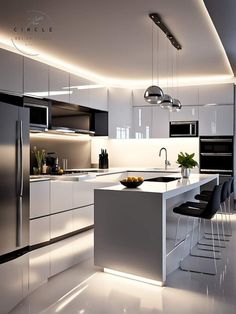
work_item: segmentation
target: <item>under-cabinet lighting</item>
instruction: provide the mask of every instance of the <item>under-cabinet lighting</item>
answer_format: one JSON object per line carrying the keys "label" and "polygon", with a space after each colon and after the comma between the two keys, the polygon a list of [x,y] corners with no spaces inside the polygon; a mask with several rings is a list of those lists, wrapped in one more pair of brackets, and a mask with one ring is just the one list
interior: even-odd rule
{"label": "under-cabinet lighting", "polygon": [[45,97],[65,95],[72,94],[72,91],[48,91],[50,92],[46,91],[41,91],[43,92],[36,92],[24,93],[25,96],[30,96],[41,97]]}
{"label": "under-cabinet lighting", "polygon": [[92,84],[90,85],[83,85],[73,86],[67,87],[63,87],[63,89],[73,89],[82,90],[91,89],[104,88],[105,86],[106,85]]}
{"label": "under-cabinet lighting", "polygon": [[104,272],[114,275],[138,281],[145,283],[146,283],[158,286],[163,286],[163,282],[150,279],[144,277],[138,276],[131,274],[126,273],[114,270],[108,268],[104,268]]}
{"label": "under-cabinet lighting", "polygon": [[82,141],[86,141],[91,140],[91,137],[89,135],[85,134],[76,134],[72,135],[56,134],[52,134],[45,132],[41,132],[37,133],[33,132],[34,133],[30,133],[30,138],[41,139],[48,139],[63,140],[67,140]]}

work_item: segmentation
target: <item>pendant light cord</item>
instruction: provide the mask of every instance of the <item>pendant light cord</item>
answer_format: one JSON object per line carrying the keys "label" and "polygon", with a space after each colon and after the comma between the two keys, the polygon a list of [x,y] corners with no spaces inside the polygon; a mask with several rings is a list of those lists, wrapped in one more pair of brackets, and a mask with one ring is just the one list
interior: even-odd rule
{"label": "pendant light cord", "polygon": [[154,32],[153,27],[154,29],[153,21],[152,23],[152,86],[153,84],[153,70],[154,56],[153,50],[154,48],[154,42],[153,44],[154,40],[154,33],[153,35]]}
{"label": "pendant light cord", "polygon": [[157,85],[158,87],[160,82],[159,69],[159,59],[160,61],[159,52],[159,29],[157,29]]}

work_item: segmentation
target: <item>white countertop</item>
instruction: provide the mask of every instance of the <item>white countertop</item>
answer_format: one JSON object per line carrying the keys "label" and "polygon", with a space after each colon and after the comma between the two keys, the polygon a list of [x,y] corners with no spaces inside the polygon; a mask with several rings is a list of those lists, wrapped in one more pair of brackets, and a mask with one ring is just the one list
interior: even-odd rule
{"label": "white countertop", "polygon": [[67,170],[74,171],[81,171],[88,172],[88,174],[78,173],[67,174],[59,175],[35,175],[30,176],[30,182],[35,182],[49,180],[51,179],[54,180],[69,181],[71,177],[73,177],[75,181],[79,181],[83,180],[94,179],[98,176],[110,175],[113,174],[125,172],[153,172],[160,173],[158,172],[173,173],[180,173],[180,168],[169,168],[166,170],[163,168],[142,168],[144,167],[136,168],[138,167],[134,168],[129,167],[125,168],[112,168],[105,169],[93,168],[70,169]]}
{"label": "white countertop", "polygon": [[113,186],[101,188],[101,190],[113,191],[136,192],[161,193],[166,198],[172,197],[198,187],[220,177],[218,174],[191,174],[188,179],[182,178],[178,180],[172,181],[167,183],[159,182],[146,182],[144,181],[142,185],[136,188],[131,189],[127,188],[120,184]]}

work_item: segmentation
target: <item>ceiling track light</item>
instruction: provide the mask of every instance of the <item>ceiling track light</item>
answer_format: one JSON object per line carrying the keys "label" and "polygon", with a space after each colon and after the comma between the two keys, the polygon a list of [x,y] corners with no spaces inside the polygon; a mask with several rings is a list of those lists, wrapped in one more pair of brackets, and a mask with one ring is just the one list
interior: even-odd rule
{"label": "ceiling track light", "polygon": [[173,46],[178,50],[182,49],[182,47],[178,41],[175,37],[171,32],[167,26],[163,23],[159,14],[155,13],[153,13],[149,14],[149,16],[154,23],[164,32],[166,36],[170,41]]}

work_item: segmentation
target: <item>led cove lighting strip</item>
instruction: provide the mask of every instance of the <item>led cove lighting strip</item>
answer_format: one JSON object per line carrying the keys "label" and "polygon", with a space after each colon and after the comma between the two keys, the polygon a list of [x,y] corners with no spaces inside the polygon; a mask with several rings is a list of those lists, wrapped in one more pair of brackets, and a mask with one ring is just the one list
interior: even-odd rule
{"label": "led cove lighting strip", "polygon": [[150,279],[148,279],[144,277],[134,275],[118,271],[107,268],[104,268],[104,272],[107,273],[118,276],[123,277],[129,279],[135,280],[141,282],[158,286],[163,286],[163,282]]}
{"label": "led cove lighting strip", "polygon": [[[35,57],[30,55],[29,58],[55,67],[64,71],[70,72],[76,76],[85,78],[99,84],[101,84],[107,87],[111,87],[131,89],[142,89],[152,84],[152,80],[131,80],[119,79],[112,77],[105,77],[81,67],[67,62],[52,55],[39,51],[36,52],[32,49],[23,45],[18,44],[19,48],[22,48],[22,51],[27,51],[28,53],[33,55],[37,53],[38,55]],[[227,68],[229,74],[219,75],[187,77],[179,77],[177,85],[175,81],[173,83],[173,87],[180,86],[187,86],[224,83],[235,83],[234,75],[227,56],[222,43],[213,23],[207,10],[203,0],[199,0],[199,5],[208,22],[209,26],[211,30],[214,34],[218,43],[219,48],[223,53]],[[24,54],[17,51],[12,42],[9,36],[1,32],[0,33],[0,47],[9,51],[23,55]],[[173,78],[164,78],[160,80],[160,84],[163,88],[167,87],[165,83]]]}

